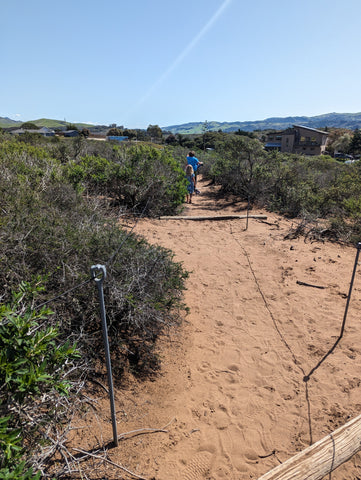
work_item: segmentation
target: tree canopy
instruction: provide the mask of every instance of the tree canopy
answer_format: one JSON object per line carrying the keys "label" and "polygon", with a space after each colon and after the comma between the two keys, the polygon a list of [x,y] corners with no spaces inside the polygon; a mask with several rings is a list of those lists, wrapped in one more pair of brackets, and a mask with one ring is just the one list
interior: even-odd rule
{"label": "tree canopy", "polygon": [[147,132],[149,136],[155,139],[162,139],[163,133],[161,128],[157,125],[149,125],[147,129]]}
{"label": "tree canopy", "polygon": [[26,122],[22,124],[21,127],[22,128],[26,130],[37,130],[41,127],[39,127],[34,123],[30,122]]}

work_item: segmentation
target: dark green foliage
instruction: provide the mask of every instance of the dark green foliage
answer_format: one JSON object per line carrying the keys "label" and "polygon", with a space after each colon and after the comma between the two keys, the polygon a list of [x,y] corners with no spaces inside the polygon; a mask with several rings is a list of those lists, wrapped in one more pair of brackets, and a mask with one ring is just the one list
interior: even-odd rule
{"label": "dark green foliage", "polygon": [[356,128],[352,137],[350,146],[349,151],[353,154],[361,154],[361,133],[359,129],[357,127],[357,130]]}
{"label": "dark green foliage", "polygon": [[139,145],[128,147],[114,147],[111,159],[98,156],[83,156],[77,161],[71,162],[67,165],[66,170],[68,177],[74,186],[84,188],[89,192],[95,192],[110,197],[120,205],[134,212],[154,216],[158,215],[175,213],[177,209],[183,202],[186,190],[185,185],[184,172],[167,150],[154,148],[150,146]]}
{"label": "dark green foliage", "polygon": [[184,172],[170,154],[165,150],[159,150],[152,147],[142,146],[132,147],[126,151],[126,158],[120,166],[118,173],[117,197],[119,201],[136,211],[144,211],[151,215],[170,214],[175,213],[178,206],[183,203],[186,190],[185,185]]}
{"label": "dark green foliage", "polygon": [[123,136],[123,129],[117,128],[118,127],[113,127],[107,132],[107,136]]}
{"label": "dark green foliage", "polygon": [[124,129],[123,134],[123,135],[128,137],[130,139],[135,139],[133,138],[140,139],[138,137],[139,131],[134,129]]}
{"label": "dark green foliage", "polygon": [[178,144],[178,141],[176,136],[172,134],[171,134],[166,137],[165,142],[168,145],[173,145],[173,146]]}
{"label": "dark green foliage", "polygon": [[235,135],[244,136],[246,136],[250,138],[254,138],[254,134],[252,132],[246,131],[239,129],[233,133],[235,133]]}
{"label": "dark green foliage", "polygon": [[114,162],[110,161],[103,157],[90,155],[85,155],[78,160],[67,164],[65,171],[69,179],[74,186],[81,189],[86,188],[87,192],[110,194],[109,189],[110,182],[117,176],[118,165]]}
{"label": "dark green foliage", "polygon": [[33,474],[33,470],[30,466],[29,470],[26,466],[26,462],[22,462],[12,468],[4,467],[6,468],[0,468],[0,478],[3,480],[38,480],[41,478],[41,474],[40,470],[37,474]]}
{"label": "dark green foliage", "polygon": [[59,338],[59,327],[48,324],[48,318],[52,312],[44,307],[37,312],[25,305],[42,287],[22,282],[18,291],[13,293],[10,304],[0,304],[0,383],[2,387],[0,391],[0,477],[5,479],[21,479],[40,478],[40,472],[34,476],[32,469],[26,466],[32,455],[47,438],[45,431],[49,431],[60,419],[59,413],[48,405],[56,404],[58,395],[68,395],[71,390],[71,378],[65,379],[66,372],[70,370],[79,355],[69,341],[63,343]]}
{"label": "dark green foliage", "polygon": [[150,138],[154,140],[152,141],[161,141],[162,139],[163,133],[161,128],[157,125],[149,125],[147,129],[147,133]]}
{"label": "dark green foliage", "polygon": [[[51,325],[45,326],[40,329],[40,322],[44,324],[51,312],[43,308],[38,312],[29,309],[19,315],[14,312],[14,306],[0,305],[0,383],[5,387],[8,397],[4,397],[4,393],[0,394],[0,405],[15,400],[23,404],[28,397],[33,397],[53,388],[63,393],[67,392],[69,385],[61,381],[61,372],[57,369],[71,358],[76,358],[74,347],[70,347],[69,341],[60,346],[54,341],[59,335],[59,328]],[[20,291],[15,295],[15,300],[24,295],[27,285],[24,281],[20,286]]]}
{"label": "dark green foliage", "polygon": [[[70,391],[62,373],[64,358],[70,368],[77,359],[72,345],[76,343],[82,360],[75,370],[79,377],[104,374],[95,367],[104,363],[103,345],[97,288],[90,276],[90,266],[97,264],[106,265],[107,275],[104,287],[109,335],[115,381],[120,383],[125,368],[137,374],[153,374],[159,367],[157,339],[181,321],[183,313],[182,291],[187,274],[179,263],[174,262],[172,253],[164,248],[152,246],[126,228],[121,228],[116,217],[97,196],[99,192],[116,192],[120,202],[135,192],[133,207],[154,212],[162,210],[162,198],[170,212],[183,201],[184,176],[183,170],[169,152],[148,147],[138,147],[124,152],[120,147],[94,146],[110,154],[109,159],[96,155],[85,155],[68,165],[71,147],[62,152],[64,163],[53,157],[60,145],[50,143],[40,147],[13,140],[3,140],[0,144],[0,199],[0,281],[2,285],[3,317],[0,321],[0,401],[6,410],[0,411],[0,419],[9,408],[10,399],[20,405],[30,402],[38,411],[34,421],[39,430],[33,430],[33,423],[24,431],[26,420],[13,414],[4,422],[1,449],[21,455],[24,441],[30,454],[42,441],[43,426],[47,424],[47,435],[56,434],[53,425],[64,424],[74,405],[52,402],[52,395],[60,396]],[[14,308],[20,298],[12,293],[17,285],[21,284],[21,295],[25,295],[27,284],[40,276],[45,288],[36,289],[37,297],[26,297],[33,308]],[[28,460],[22,468],[18,457],[16,465],[20,479],[32,478]],[[3,478],[16,478],[9,465],[2,463],[0,469]],[[54,314],[35,307],[49,300]],[[68,177],[83,191],[86,187],[88,200],[69,183]],[[21,440],[17,441],[21,424]],[[41,406],[39,398],[47,400]]]}
{"label": "dark green foliage", "polygon": [[66,125],[66,130],[69,131],[74,130],[79,131],[79,129],[77,125],[69,123],[69,124]]}
{"label": "dark green foliage", "polygon": [[[42,299],[53,297],[89,278],[91,264],[108,264],[107,291],[108,316],[113,332],[114,349],[119,351],[118,364],[127,364],[128,352],[124,345],[133,344],[135,340],[145,342],[144,353],[151,355],[156,339],[164,330],[179,320],[178,311],[182,307],[180,293],[184,286],[185,273],[179,264],[173,262],[171,252],[156,246],[150,246],[141,239],[119,228],[116,223],[98,200],[90,200],[85,204],[82,197],[64,180],[62,164],[49,156],[46,150],[13,142],[3,143],[0,152],[0,164],[2,171],[0,182],[0,194],[3,200],[0,216],[0,259],[1,263],[0,278],[8,297],[13,286],[40,274],[47,277]],[[137,147],[126,152],[124,164],[119,164],[100,157],[83,157],[79,164],[75,163],[67,173],[79,185],[79,176],[88,181],[88,193],[102,191],[102,184],[116,192],[134,206],[152,211],[161,211],[162,199],[168,199],[170,212],[183,201],[184,175],[177,162],[167,152],[145,147]],[[63,335],[75,338],[84,354],[90,357],[101,350],[102,342],[95,285],[93,283],[57,301],[53,307]],[[97,348],[89,348],[89,338],[83,344],[83,337],[78,338],[81,332],[88,332]],[[122,152],[117,150],[116,154],[119,160]]]}
{"label": "dark green foliage", "polygon": [[216,156],[210,156],[210,161],[207,161],[202,174],[210,176],[217,183],[221,184],[224,192],[238,195],[242,198],[253,202],[263,194],[266,185],[265,178],[267,174],[265,153],[260,142],[256,140],[252,140],[242,136],[229,136],[227,140],[221,144],[218,144]]}
{"label": "dark green foliage", "polygon": [[204,175],[222,186],[222,191],[234,194],[251,203],[263,206],[290,217],[319,218],[328,219],[329,225],[327,231],[332,239],[342,239],[346,241],[356,241],[359,237],[361,214],[361,166],[359,162],[349,165],[344,165],[327,156],[313,157],[265,152],[258,141],[245,138],[230,136],[228,140],[217,146],[216,151],[205,160]]}
{"label": "dark green foliage", "polygon": [[44,141],[43,136],[39,133],[35,132],[25,131],[23,134],[19,135],[19,142],[22,142],[33,145],[37,145]]}
{"label": "dark green foliage", "polygon": [[22,130],[23,129],[28,130],[37,130],[41,128],[34,123],[30,122],[26,122],[21,125]]}

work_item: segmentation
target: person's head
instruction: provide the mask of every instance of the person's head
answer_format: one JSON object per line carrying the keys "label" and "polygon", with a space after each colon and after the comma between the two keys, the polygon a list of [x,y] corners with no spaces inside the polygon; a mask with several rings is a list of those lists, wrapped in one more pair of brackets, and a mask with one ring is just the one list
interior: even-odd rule
{"label": "person's head", "polygon": [[192,175],[194,173],[192,165],[187,165],[186,168],[186,175]]}
{"label": "person's head", "polygon": [[193,151],[189,151],[188,156],[191,157],[195,157],[195,152]]}

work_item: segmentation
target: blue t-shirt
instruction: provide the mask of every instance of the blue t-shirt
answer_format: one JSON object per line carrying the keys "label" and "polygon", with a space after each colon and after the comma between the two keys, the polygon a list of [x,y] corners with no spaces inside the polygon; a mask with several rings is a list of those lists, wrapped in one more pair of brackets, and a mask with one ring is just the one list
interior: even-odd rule
{"label": "blue t-shirt", "polygon": [[199,161],[196,157],[191,157],[187,156],[187,163],[191,165],[192,165],[194,172],[196,172],[198,167]]}

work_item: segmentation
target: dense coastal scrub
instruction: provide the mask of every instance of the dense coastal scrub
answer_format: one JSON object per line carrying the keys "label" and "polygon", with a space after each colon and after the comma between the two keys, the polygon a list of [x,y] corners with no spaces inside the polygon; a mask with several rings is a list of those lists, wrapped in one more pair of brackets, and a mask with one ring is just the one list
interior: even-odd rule
{"label": "dense coastal scrub", "polygon": [[[139,376],[154,374],[160,366],[156,340],[180,322],[183,314],[182,292],[187,274],[179,263],[174,262],[172,252],[157,246],[152,246],[131,231],[139,215],[174,212],[183,201],[184,183],[182,170],[169,154],[147,146],[122,151],[112,148],[110,158],[102,157],[93,151],[81,152],[87,146],[74,144],[61,145],[52,142],[37,144],[2,137],[0,141],[0,196],[2,200],[0,215],[0,276],[3,287],[1,302],[0,335],[0,378],[2,386],[0,393],[0,467],[4,478],[32,478],[31,466],[46,479],[46,462],[53,456],[50,446],[59,436],[74,408],[82,402],[78,385],[87,379],[105,375],[97,366],[102,364],[104,359],[97,290],[90,274],[91,265],[106,264],[107,276],[104,285],[110,343],[115,381],[121,383],[125,370]],[[122,228],[119,224],[119,211],[126,217],[133,215]],[[42,413],[41,418],[32,414],[33,408]],[[24,415],[37,419],[26,423]],[[53,409],[54,404],[59,407],[55,416]],[[77,401],[69,400],[77,392]],[[110,206],[109,195],[115,206]]]}
{"label": "dense coastal scrub", "polygon": [[324,237],[334,240],[354,243],[359,240],[361,232],[360,222],[361,218],[361,161],[350,164],[342,163],[326,155],[313,157],[297,155],[283,154],[279,152],[266,152],[258,140],[241,137],[229,136],[229,139],[219,144],[215,150],[206,154],[205,164],[202,174],[215,183],[221,185],[222,193],[235,195],[252,205],[261,206],[291,218],[298,218],[308,223]]}

